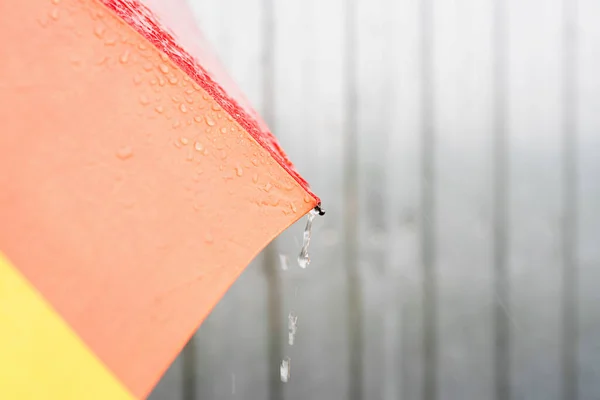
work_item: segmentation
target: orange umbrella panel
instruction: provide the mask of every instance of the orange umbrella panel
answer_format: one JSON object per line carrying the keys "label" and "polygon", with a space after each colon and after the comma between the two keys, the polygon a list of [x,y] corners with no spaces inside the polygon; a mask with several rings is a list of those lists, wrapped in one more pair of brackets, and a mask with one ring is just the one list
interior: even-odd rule
{"label": "orange umbrella panel", "polygon": [[199,47],[191,53],[177,43],[191,41],[172,36],[151,11],[136,1],[56,0],[29,0],[0,3],[0,34],[7,39],[0,46],[3,65],[0,69],[0,250],[0,336],[1,348],[0,398],[38,398],[43,391],[50,398],[83,398],[76,387],[84,386],[102,398],[145,397],[191,335],[250,261],[277,235],[320,203],[310,190],[256,114],[239,97],[237,89],[224,89],[218,80],[226,74],[210,74],[202,62],[214,69],[216,64]]}

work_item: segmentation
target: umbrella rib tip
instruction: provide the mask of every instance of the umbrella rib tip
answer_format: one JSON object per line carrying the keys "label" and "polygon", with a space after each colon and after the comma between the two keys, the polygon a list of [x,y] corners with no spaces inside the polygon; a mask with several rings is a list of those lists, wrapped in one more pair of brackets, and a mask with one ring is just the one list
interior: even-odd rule
{"label": "umbrella rib tip", "polygon": [[322,216],[325,215],[325,209],[324,211],[321,207],[321,203],[319,203],[314,209],[318,214],[318,215]]}

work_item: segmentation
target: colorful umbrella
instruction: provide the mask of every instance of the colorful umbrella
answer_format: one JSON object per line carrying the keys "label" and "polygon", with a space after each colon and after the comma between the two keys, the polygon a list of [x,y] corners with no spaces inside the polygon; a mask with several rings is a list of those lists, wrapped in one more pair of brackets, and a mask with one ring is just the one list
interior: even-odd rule
{"label": "colorful umbrella", "polygon": [[[203,42],[194,40],[197,28],[182,19],[187,12],[181,1],[150,9],[135,0],[24,0],[0,3],[0,171],[0,399],[125,399],[145,397],[194,331],[254,256],[282,231],[319,204],[266,127],[225,74]],[[178,27],[174,34],[166,26]]]}

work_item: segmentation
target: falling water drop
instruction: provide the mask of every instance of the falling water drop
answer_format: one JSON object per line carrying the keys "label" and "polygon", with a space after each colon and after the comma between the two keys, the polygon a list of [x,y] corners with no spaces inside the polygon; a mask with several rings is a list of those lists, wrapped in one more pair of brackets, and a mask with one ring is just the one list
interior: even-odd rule
{"label": "falling water drop", "polygon": [[310,258],[308,252],[311,237],[312,227],[313,222],[317,214],[316,210],[311,210],[308,216],[307,224],[306,225],[303,236],[303,243],[302,248],[297,260],[300,267],[305,269],[310,263]]}
{"label": "falling water drop", "polygon": [[280,264],[281,268],[283,271],[287,271],[289,268],[289,261],[287,256],[283,254],[281,254],[279,255],[280,259]]}
{"label": "falling water drop", "polygon": [[280,366],[280,375],[281,381],[286,384],[289,380],[291,375],[290,372],[290,361],[291,361],[289,357],[288,357],[284,359],[283,359]]}
{"label": "falling water drop", "polygon": [[294,343],[295,337],[297,330],[297,323],[298,317],[293,314],[290,312],[288,316],[288,343],[291,347]]}

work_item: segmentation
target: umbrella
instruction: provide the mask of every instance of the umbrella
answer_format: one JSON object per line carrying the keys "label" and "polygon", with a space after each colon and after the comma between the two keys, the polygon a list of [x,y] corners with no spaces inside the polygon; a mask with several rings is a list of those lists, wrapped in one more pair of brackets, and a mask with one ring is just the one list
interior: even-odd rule
{"label": "umbrella", "polygon": [[294,168],[265,125],[224,72],[203,40],[195,40],[197,31],[182,1],[142,4],[137,0],[25,0],[0,3],[1,66],[0,71],[0,370],[0,398],[124,399],[145,397],[205,317],[256,254],[288,226],[319,205],[319,200]]}

